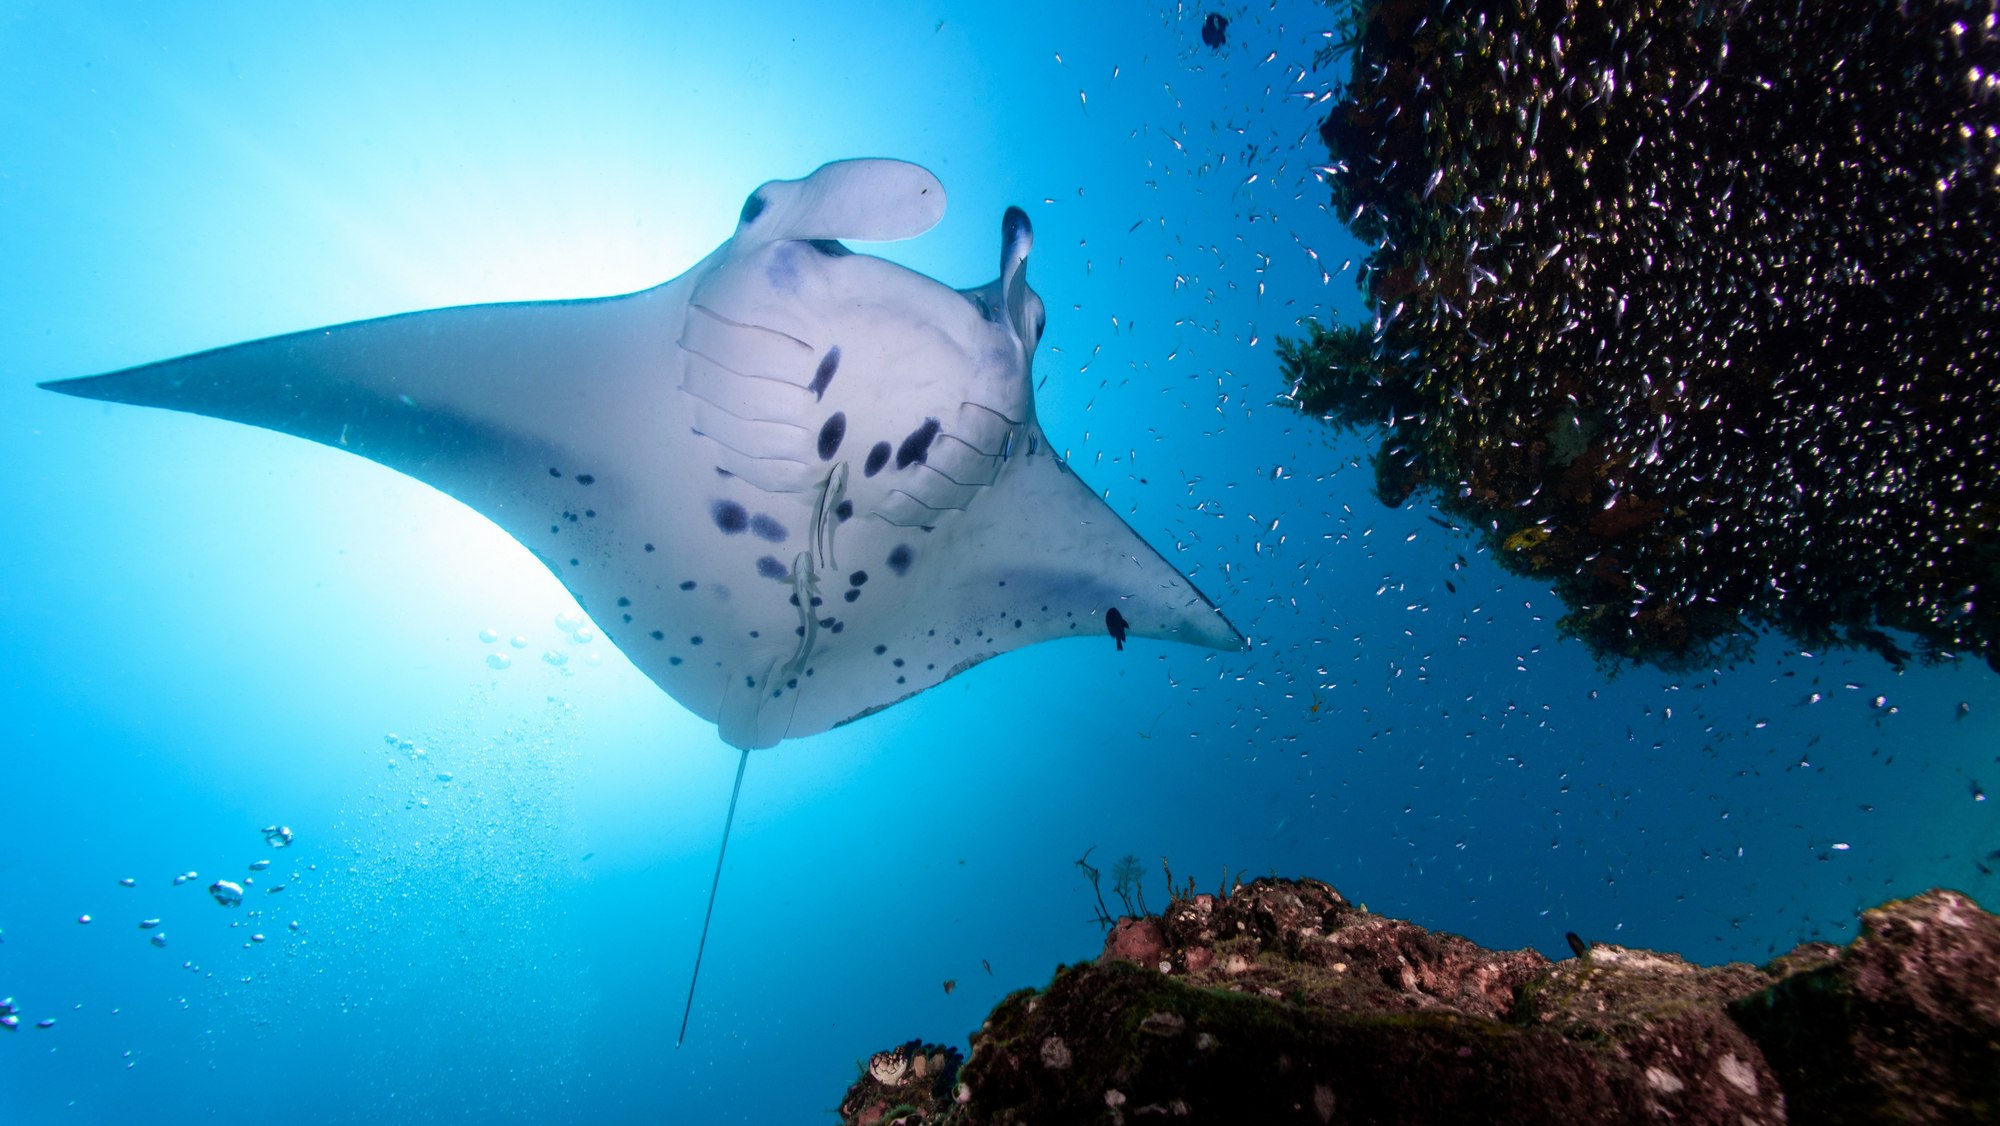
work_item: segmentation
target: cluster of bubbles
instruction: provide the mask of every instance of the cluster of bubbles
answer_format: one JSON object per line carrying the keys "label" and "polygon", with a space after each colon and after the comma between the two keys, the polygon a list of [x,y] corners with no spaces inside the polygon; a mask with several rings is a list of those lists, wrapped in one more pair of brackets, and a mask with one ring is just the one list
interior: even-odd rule
{"label": "cluster of bubbles", "polygon": [[[208,895],[221,907],[236,908],[242,905],[247,889],[256,883],[258,876],[271,868],[271,859],[258,859],[247,864],[247,873],[241,880],[217,879],[207,886]],[[169,944],[167,933],[162,930],[163,918],[143,917],[135,924],[154,948],[166,948]],[[264,842],[272,848],[289,848],[295,839],[291,827],[273,824],[261,829]],[[13,1031],[19,1028],[20,1011],[13,997],[0,1000],[0,1029]],[[191,869],[173,874],[170,881],[174,887],[198,882],[201,877],[199,871]],[[124,889],[137,889],[139,882],[136,877],[127,876],[117,879],[117,885]],[[244,945],[248,947],[264,943],[267,936],[259,932],[251,934]],[[84,912],[75,919],[80,926],[91,926],[96,921],[93,915]],[[265,888],[267,894],[282,893],[288,885],[274,882]],[[53,1017],[37,1020],[36,1027],[47,1030],[57,1023]],[[199,973],[201,968],[192,962],[183,962],[182,969]],[[292,919],[287,925],[293,933],[301,930],[301,922]],[[251,909],[248,915],[253,926],[263,912]],[[233,921],[231,927],[243,925]]]}
{"label": "cluster of bubbles", "polygon": [[1976,652],[2000,670],[2000,507],[2000,40],[1993,5],[1939,0],[1649,5],[1610,0],[1439,2],[1357,8],[1350,76],[1322,130],[1338,216],[1374,248],[1360,281],[1374,321],[1286,342],[1281,357],[1296,406],[1341,424],[1386,428],[1376,461],[1378,493],[1392,505],[1425,488],[1446,512],[1478,527],[1506,566],[1551,581],[1570,609],[1561,626],[1606,658],[1684,667],[1728,659],[1748,646],[1750,626],[1776,628],[1807,646],[1864,645],[1898,664],[1911,656],[1887,631],[1906,631],[1927,661]]}
{"label": "cluster of bubbles", "polygon": [[[421,770],[430,770],[432,779],[440,783],[451,783],[455,776],[451,770],[438,768],[431,760],[430,751],[413,740],[391,732],[384,735],[384,743],[392,750],[392,756],[387,761],[387,766],[393,771],[406,762]],[[429,797],[411,795],[406,803],[412,807],[429,808]]]}
{"label": "cluster of bubbles", "polygon": [[[18,1029],[21,1017],[14,998],[10,997],[0,998],[0,1028],[12,1032]],[[36,1027],[42,1029],[53,1028],[57,1022],[55,1017],[46,1017],[36,1021]]]}
{"label": "cluster of bubbles", "polygon": [[[596,639],[597,633],[584,615],[572,610],[565,610],[555,615],[554,624],[567,642],[576,645],[588,645]],[[514,657],[508,650],[526,650],[531,644],[525,635],[515,634],[508,639],[507,648],[491,648],[486,657],[486,664],[490,669],[503,670],[511,667]],[[544,664],[560,669],[568,665],[569,655],[564,649],[551,647],[542,654]],[[479,639],[484,645],[497,646],[500,639],[500,631],[489,627],[479,631]],[[590,663],[598,663],[599,655],[593,651],[590,655]]]}
{"label": "cluster of bubbles", "polygon": [[[271,868],[273,862],[266,857],[249,862],[242,880],[218,879],[208,885],[207,892],[220,907],[231,908],[241,907],[248,889],[254,886],[262,874]],[[272,848],[289,848],[295,840],[291,827],[275,824],[264,827],[261,832],[264,842]],[[193,870],[174,876],[175,886],[200,880],[199,873]],[[277,894],[287,890],[285,883],[272,883],[264,888],[266,894]],[[245,946],[264,943],[267,937],[261,932],[251,934]],[[165,947],[166,939],[164,933],[154,933],[150,941],[156,946]],[[160,925],[160,919],[149,919],[141,922],[141,929],[150,930]],[[295,920],[288,925],[294,932],[300,929],[299,923]],[[261,915],[261,911],[252,910],[249,915],[253,921]],[[120,881],[123,886],[133,886],[130,878]]]}

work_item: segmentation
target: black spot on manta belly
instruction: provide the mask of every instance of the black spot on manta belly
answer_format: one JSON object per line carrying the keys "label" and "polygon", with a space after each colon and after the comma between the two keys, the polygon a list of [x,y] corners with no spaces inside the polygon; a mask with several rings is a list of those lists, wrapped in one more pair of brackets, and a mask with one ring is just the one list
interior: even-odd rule
{"label": "black spot on manta belly", "polygon": [[683,591],[691,591],[696,589],[697,583],[693,580],[685,580],[679,584],[679,588]]}
{"label": "black spot on manta belly", "polygon": [[762,212],[766,206],[766,202],[759,193],[753,192],[746,200],[739,216],[739,224],[747,224],[753,222]]}
{"label": "black spot on manta belly", "polygon": [[913,552],[907,544],[898,544],[887,556],[886,563],[893,572],[900,576],[906,573],[913,560]]}
{"label": "black spot on manta belly", "polygon": [[861,591],[858,589],[851,589],[844,593],[845,600],[850,603],[854,602],[860,597]]}
{"label": "black spot on manta belly", "polygon": [[843,500],[834,509],[837,520],[844,522],[852,517],[854,510],[853,501]]}
{"label": "black spot on manta belly", "polygon": [[857,571],[850,574],[849,579],[850,585],[857,587],[864,585],[868,580],[868,574],[864,571]]}
{"label": "black spot on manta belly", "polygon": [[778,243],[764,260],[765,265],[764,272],[766,281],[772,289],[785,294],[796,294],[800,284],[799,266],[796,260],[796,243]]}
{"label": "black spot on manta belly", "polygon": [[574,478],[578,484],[587,486],[593,484],[595,480],[594,475],[586,474],[580,474]]}
{"label": "black spot on manta belly", "polygon": [[887,463],[892,451],[890,444],[885,441],[879,441],[872,447],[864,463],[864,476],[871,477],[880,472]]}
{"label": "black spot on manta belly", "polygon": [[841,355],[840,348],[836,345],[828,350],[819,363],[809,387],[815,395],[816,401],[823,398],[823,394],[837,370]]}
{"label": "black spot on manta belly", "polygon": [[788,570],[784,564],[773,556],[766,555],[759,558],[756,563],[757,574],[767,578],[782,580],[788,576]]}
{"label": "black spot on manta belly", "polygon": [[730,500],[722,500],[714,503],[712,510],[712,517],[717,527],[726,534],[739,534],[749,526],[749,515],[742,505]]}
{"label": "black spot on manta belly", "polygon": [[827,418],[819,432],[817,439],[817,452],[821,461],[830,461],[838,450],[845,435],[846,423],[844,412],[836,412]]}
{"label": "black spot on manta belly", "polygon": [[766,514],[758,513],[749,520],[749,528],[754,534],[768,542],[781,543],[788,537],[788,531],[780,522]]}
{"label": "black spot on manta belly", "polygon": [[925,462],[928,450],[940,431],[940,422],[934,418],[926,418],[924,422],[906,437],[896,451],[897,469],[907,468],[910,464]]}

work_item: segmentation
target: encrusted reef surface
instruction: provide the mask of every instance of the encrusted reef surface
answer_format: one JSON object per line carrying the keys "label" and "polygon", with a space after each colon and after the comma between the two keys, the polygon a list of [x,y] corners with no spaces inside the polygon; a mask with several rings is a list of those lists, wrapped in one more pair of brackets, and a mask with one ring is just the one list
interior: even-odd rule
{"label": "encrusted reef surface", "polygon": [[1289,403],[1338,426],[1379,432],[1377,494],[1393,506],[1422,490],[1512,570],[1549,582],[1570,609],[1559,625],[1607,662],[1693,669],[1745,655],[1757,630],[1778,630],[1808,647],[1865,646],[1893,663],[1979,655],[2000,671],[2000,439],[2000,23],[1992,0],[1723,0],[1658,4],[1622,0],[1332,0],[1348,18],[1322,63],[1344,51],[1352,65],[1321,129],[1335,214],[1372,249],[1360,279],[1373,324],[1309,327],[1279,348]]}
{"label": "encrusted reef surface", "polygon": [[1936,890],[1865,912],[1860,935],[1848,947],[1806,943],[1767,965],[1695,966],[1674,955],[1571,940],[1584,954],[1554,963],[1532,950],[1490,951],[1462,938],[1366,912],[1320,881],[1261,879],[1223,895],[1178,898],[1162,916],[1120,920],[1096,962],[1059,969],[1048,987],[1004,998],[973,1038],[969,1059],[918,1041],[876,1056],[840,1106],[845,1124],[1112,1123],[1159,1121],[1349,1123],[1988,1123],[2000,1121],[2000,921],[1958,892]]}

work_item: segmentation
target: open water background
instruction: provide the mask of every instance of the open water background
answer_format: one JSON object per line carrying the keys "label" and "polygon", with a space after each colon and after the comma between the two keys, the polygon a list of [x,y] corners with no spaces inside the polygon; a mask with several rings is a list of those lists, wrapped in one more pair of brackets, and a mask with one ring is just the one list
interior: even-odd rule
{"label": "open water background", "polygon": [[[1806,655],[1772,639],[1749,666],[1681,678],[1638,669],[1609,681],[1553,629],[1561,607],[1413,505],[1391,512],[1372,500],[1366,447],[1279,407],[1274,341],[1307,315],[1359,318],[1354,244],[1326,209],[1316,99],[1340,74],[1310,71],[1331,17],[1314,3],[1234,8],[1225,50],[1200,45],[1201,9],[1052,3],[577,4],[118,4],[15,0],[0,6],[0,822],[0,986],[24,1020],[0,1039],[0,1122],[823,1122],[867,1055],[914,1036],[961,1043],[997,999],[1099,949],[1093,900],[1073,861],[1141,857],[1149,906],[1166,901],[1160,857],[1210,891],[1229,873],[1317,875],[1373,908],[1499,946],[1566,954],[1562,934],[1755,961],[1809,938],[1846,940],[1858,908],[1941,884],[1994,903],[2000,691],[1978,664],[1894,673],[1870,655]],[[1011,654],[859,724],[752,756],[687,1046],[672,1046],[736,755],[608,647],[557,625],[577,608],[526,551],[455,501],[359,458],[245,426],[48,395],[33,385],[306,327],[441,305],[621,293],[675,276],[726,237],[752,188],[853,155],[902,156],[935,170],[952,199],[941,227],[915,242],[863,247],[963,287],[991,280],[1003,207],[1024,205],[1037,227],[1029,274],[1051,312],[1036,370],[1041,421],[1081,474],[1254,638],[1249,654],[1064,641]],[[253,877],[241,909],[214,904],[208,882]],[[297,835],[278,851],[259,832],[275,823]]]}

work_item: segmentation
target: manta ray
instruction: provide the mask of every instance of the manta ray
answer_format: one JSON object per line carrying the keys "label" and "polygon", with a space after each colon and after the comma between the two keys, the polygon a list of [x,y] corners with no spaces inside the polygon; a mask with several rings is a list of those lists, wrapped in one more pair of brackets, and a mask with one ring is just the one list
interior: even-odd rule
{"label": "manta ray", "polygon": [[946,193],[930,171],[899,160],[829,162],[801,180],[765,182],[746,198],[732,237],[681,276],[649,289],[613,297],[449,307],[292,333],[115,372],[40,385],[69,395],[176,410],[256,425],[350,451],[431,485],[491,519],[542,561],[632,664],[741,751],[723,852],[750,750],[827,730],[890,706],[1002,652],[1061,637],[1146,637],[1235,651],[1247,643],[1216,607],[1094,493],[1050,446],[1037,419],[1030,371],[1046,313],[1025,275],[1033,231],[1023,210],[1008,207],[1001,224],[999,278],[963,291],[842,243],[915,238],[943,217]]}

